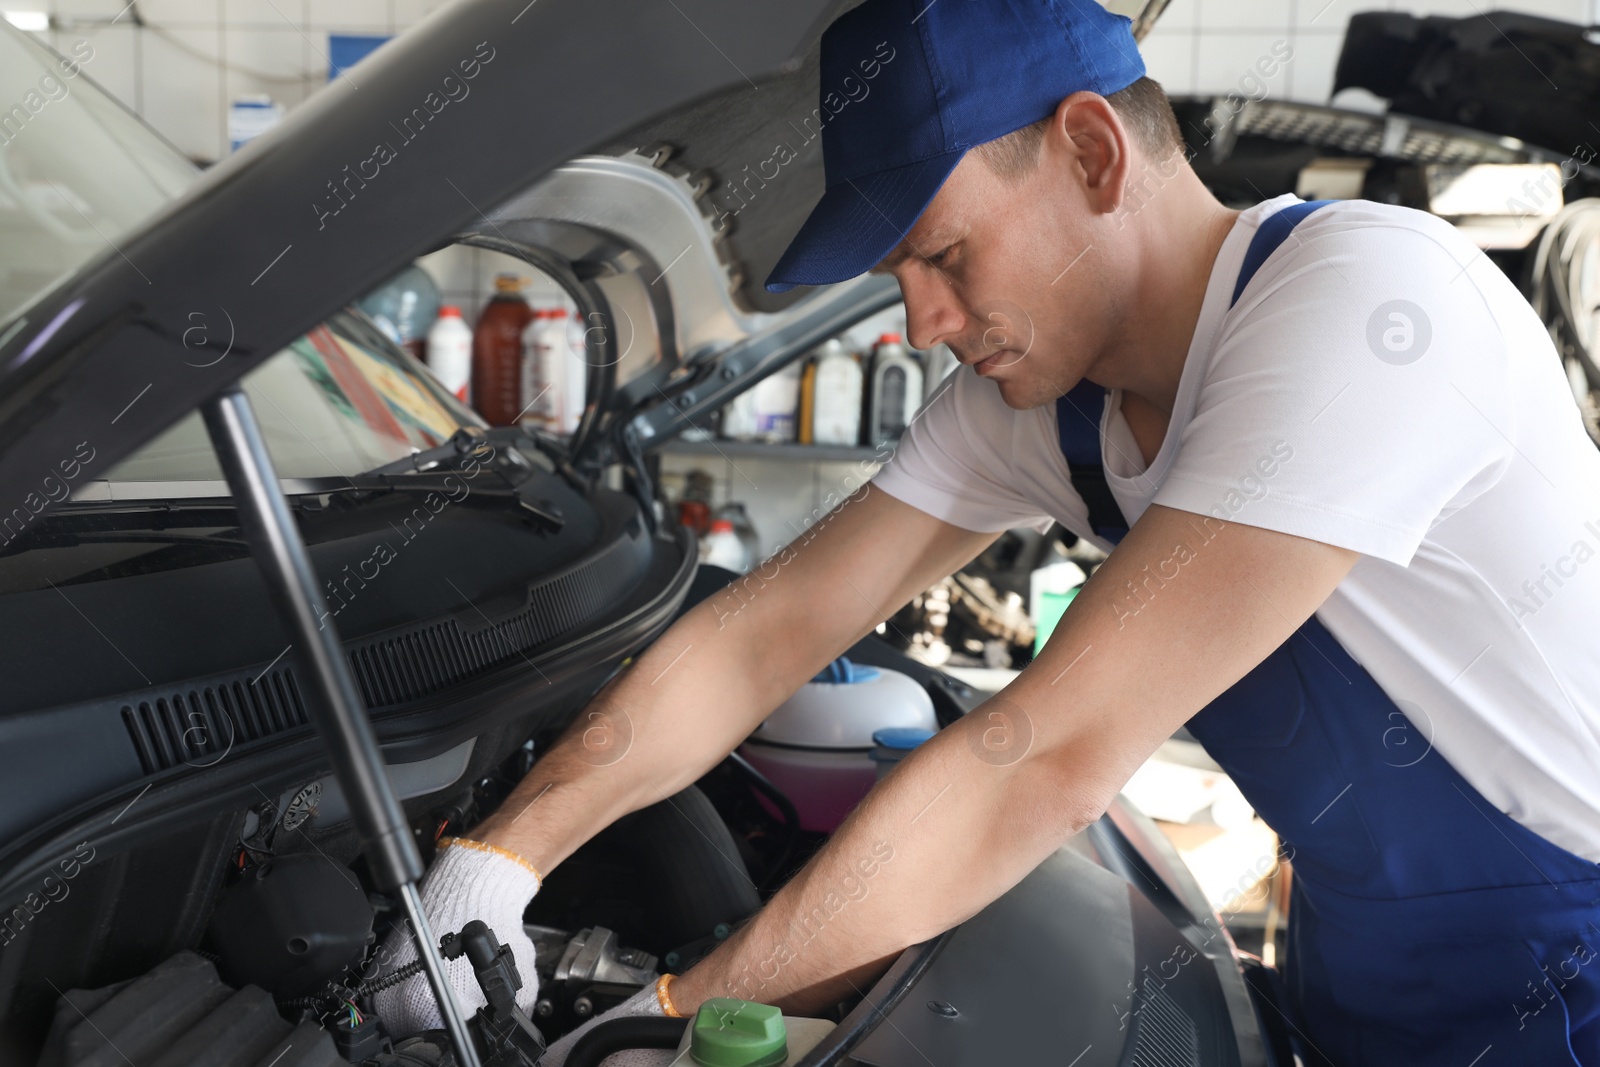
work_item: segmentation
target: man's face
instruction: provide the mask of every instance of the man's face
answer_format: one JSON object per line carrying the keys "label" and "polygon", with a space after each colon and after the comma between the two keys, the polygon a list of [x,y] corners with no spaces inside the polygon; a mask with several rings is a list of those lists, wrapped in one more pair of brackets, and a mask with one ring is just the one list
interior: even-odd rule
{"label": "man's face", "polygon": [[1021,410],[1049,403],[1075,385],[1104,349],[1120,308],[1106,283],[1104,250],[1094,245],[1095,218],[1075,182],[1041,158],[1040,165],[1021,179],[1003,179],[972,152],[959,163],[902,243],[878,267],[896,275],[906,304],[908,340],[921,350],[943,341],[981,376],[995,380],[1007,405]]}

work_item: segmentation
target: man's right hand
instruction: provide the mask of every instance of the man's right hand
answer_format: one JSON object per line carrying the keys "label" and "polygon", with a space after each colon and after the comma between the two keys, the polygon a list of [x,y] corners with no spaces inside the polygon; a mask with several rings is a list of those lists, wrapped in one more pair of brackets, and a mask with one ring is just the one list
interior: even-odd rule
{"label": "man's right hand", "polygon": [[[459,931],[473,919],[483,920],[502,944],[510,945],[522,983],[516,995],[517,1006],[530,1015],[538,994],[535,947],[524,931],[523,912],[542,884],[538,872],[523,857],[475,840],[446,837],[420,888],[423,908],[436,938]],[[371,996],[373,1008],[393,1037],[401,1037],[444,1025],[427,975],[420,972]],[[445,971],[464,1014],[469,1017],[487,1002],[465,955],[444,961]],[[391,974],[418,959],[414,935],[406,925],[393,930],[381,953],[382,975]]]}

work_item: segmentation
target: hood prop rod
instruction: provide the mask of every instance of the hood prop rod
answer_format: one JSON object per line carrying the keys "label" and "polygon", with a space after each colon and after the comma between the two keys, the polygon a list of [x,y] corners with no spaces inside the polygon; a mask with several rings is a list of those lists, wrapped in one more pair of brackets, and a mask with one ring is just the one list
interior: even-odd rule
{"label": "hood prop rod", "polygon": [[336,777],[349,803],[374,880],[385,890],[398,892],[416,937],[419,954],[452,1041],[460,1067],[480,1067],[480,1060],[446,975],[440,951],[423,910],[417,887],[425,868],[386,771],[374,731],[359,698],[336,629],[318,623],[330,616],[305,546],[291,515],[249,400],[236,385],[202,405],[205,424],[234,498],[241,528],[305,674],[308,713],[328,753]]}

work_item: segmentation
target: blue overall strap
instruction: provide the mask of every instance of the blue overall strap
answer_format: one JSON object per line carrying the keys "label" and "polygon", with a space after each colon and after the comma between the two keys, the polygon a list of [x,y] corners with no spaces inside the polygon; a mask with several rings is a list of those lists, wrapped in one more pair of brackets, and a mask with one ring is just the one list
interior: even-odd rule
{"label": "blue overall strap", "polygon": [[[1104,409],[1107,390],[1085,379],[1055,402],[1060,448],[1068,464],[1072,484],[1089,509],[1090,526],[1097,535],[1115,544],[1128,532],[1128,524],[1115,500],[1104,474],[1100,435],[1100,422]],[[1247,250],[1234,290],[1231,307],[1266,260],[1287,238],[1301,220],[1332,201],[1320,200],[1300,203],[1281,210],[1268,218],[1259,227]]]}
{"label": "blue overall strap", "polygon": [[1096,534],[1115,544],[1127,533],[1128,526],[1105,478],[1101,453],[1100,426],[1107,390],[1086,379],[1056,401],[1059,445],[1068,465],[1073,486],[1088,507],[1090,524]]}
{"label": "blue overall strap", "polygon": [[1290,235],[1299,222],[1317,210],[1333,202],[1329,200],[1318,200],[1296,204],[1278,211],[1260,224],[1247,250],[1230,302],[1230,308],[1237,302],[1250,281],[1269,257]]}

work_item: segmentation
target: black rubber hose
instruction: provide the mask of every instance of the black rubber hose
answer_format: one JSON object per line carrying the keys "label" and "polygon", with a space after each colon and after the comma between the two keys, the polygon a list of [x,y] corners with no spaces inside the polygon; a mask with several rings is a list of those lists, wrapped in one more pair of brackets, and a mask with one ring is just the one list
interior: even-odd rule
{"label": "black rubber hose", "polygon": [[754,789],[766,796],[781,811],[786,831],[784,842],[780,853],[760,880],[760,888],[764,891],[770,888],[775,880],[783,871],[796,846],[801,829],[800,815],[792,800],[767,777],[737,752],[728,755],[728,761],[745,775]]}
{"label": "black rubber hose", "polygon": [[574,1044],[565,1062],[566,1067],[597,1067],[609,1056],[621,1051],[636,1049],[675,1050],[681,1041],[690,1019],[649,1016],[631,1016],[599,1023]]}

